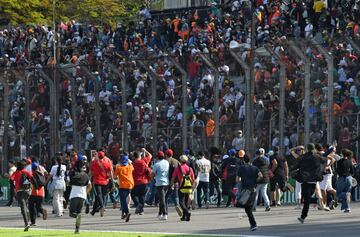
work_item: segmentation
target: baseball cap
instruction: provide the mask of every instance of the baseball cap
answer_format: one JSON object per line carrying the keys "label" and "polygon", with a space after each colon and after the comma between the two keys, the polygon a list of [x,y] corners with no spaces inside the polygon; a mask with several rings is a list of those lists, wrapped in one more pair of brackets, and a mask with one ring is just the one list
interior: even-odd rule
{"label": "baseball cap", "polygon": [[234,149],[230,149],[229,151],[229,155],[232,156],[234,156],[236,154],[236,150]]}
{"label": "baseball cap", "polygon": [[180,161],[184,163],[186,163],[188,161],[188,157],[185,155],[181,155],[179,158]]}
{"label": "baseball cap", "polygon": [[123,165],[127,165],[129,160],[129,159],[127,155],[123,155],[121,159],[121,164]]}
{"label": "baseball cap", "polygon": [[259,151],[262,156],[263,154],[264,156],[265,152],[264,148],[260,148]]}
{"label": "baseball cap", "polygon": [[169,149],[168,148],[165,152],[165,154],[169,156],[173,156],[173,150]]}
{"label": "baseball cap", "polygon": [[100,158],[104,158],[105,154],[105,152],[101,151],[98,152],[98,157]]}
{"label": "baseball cap", "polygon": [[310,151],[314,150],[315,149],[315,145],[313,143],[309,143],[307,146],[307,150]]}
{"label": "baseball cap", "polygon": [[160,157],[164,157],[164,152],[162,151],[158,151],[157,156]]}

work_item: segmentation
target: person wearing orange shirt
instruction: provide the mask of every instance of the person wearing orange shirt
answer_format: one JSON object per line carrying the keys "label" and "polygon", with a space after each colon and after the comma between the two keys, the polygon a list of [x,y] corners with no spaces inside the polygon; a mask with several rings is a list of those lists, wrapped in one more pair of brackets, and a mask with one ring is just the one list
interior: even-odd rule
{"label": "person wearing orange shirt", "polygon": [[125,222],[128,222],[130,219],[129,207],[128,206],[127,199],[130,193],[134,186],[134,182],[133,173],[134,169],[133,165],[129,163],[129,159],[127,155],[122,155],[120,165],[117,166],[114,174],[116,178],[117,176],[119,187],[119,194],[122,213],[122,219],[125,219]]}
{"label": "person wearing orange shirt", "polygon": [[[45,190],[44,186],[42,186],[36,187],[34,184],[32,190],[29,200],[29,205],[28,203],[30,216],[31,226],[36,226],[36,222],[37,212],[42,213],[43,217],[43,221],[47,219],[47,210],[42,207],[42,204],[45,197]],[[39,162],[33,161],[32,166],[32,173],[34,176],[36,172],[44,176],[47,176],[47,172],[45,168],[42,166],[37,163]]]}
{"label": "person wearing orange shirt", "polygon": [[210,145],[212,140],[214,136],[215,128],[215,122],[211,117],[211,115],[208,115],[208,119],[206,124],[205,129],[207,144]]}

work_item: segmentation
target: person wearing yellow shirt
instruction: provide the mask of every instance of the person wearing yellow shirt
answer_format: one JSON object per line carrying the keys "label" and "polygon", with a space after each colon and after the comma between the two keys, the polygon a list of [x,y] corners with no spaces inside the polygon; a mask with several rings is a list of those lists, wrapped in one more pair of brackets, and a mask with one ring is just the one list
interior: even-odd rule
{"label": "person wearing yellow shirt", "polygon": [[318,29],[318,23],[322,13],[325,8],[325,5],[323,1],[321,0],[315,0],[315,1],[313,5],[313,9],[315,13],[313,21],[314,28],[317,29]]}
{"label": "person wearing yellow shirt", "polygon": [[119,189],[119,194],[122,213],[122,219],[125,219],[125,222],[128,222],[130,219],[129,207],[128,206],[127,199],[130,193],[134,186],[133,171],[134,170],[133,165],[129,163],[129,159],[127,155],[122,155],[120,164],[116,167],[114,175],[118,179]]}

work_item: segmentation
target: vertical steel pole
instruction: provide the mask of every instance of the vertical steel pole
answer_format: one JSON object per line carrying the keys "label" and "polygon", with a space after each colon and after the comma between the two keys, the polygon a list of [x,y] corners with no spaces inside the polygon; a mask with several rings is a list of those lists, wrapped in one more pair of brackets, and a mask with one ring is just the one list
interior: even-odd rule
{"label": "vertical steel pole", "polygon": [[6,169],[8,160],[8,136],[9,116],[9,104],[8,100],[9,94],[9,86],[5,78],[1,73],[0,76],[0,81],[3,86],[4,90],[3,105],[4,110],[3,113],[4,127],[3,142],[2,167],[1,165],[2,171],[1,169],[2,174],[6,173]]}
{"label": "vertical steel pole", "polygon": [[123,73],[114,65],[110,63],[111,64],[109,64],[111,68],[119,77],[121,81],[122,101],[122,114],[123,120],[122,139],[122,144],[123,150],[124,152],[128,152],[128,133],[127,128],[128,120],[127,109],[126,102],[127,104],[126,87],[126,76],[127,78],[126,72],[124,66],[123,67]]}
{"label": "vertical steel pole", "polygon": [[332,145],[333,141],[333,131],[334,123],[333,104],[334,94],[333,96],[334,87],[333,83],[334,79],[334,66],[333,55],[331,54],[327,51],[318,43],[314,40],[312,40],[312,43],[320,52],[325,57],[327,62],[328,78],[328,91],[327,95],[328,99],[327,103],[328,111],[328,116],[327,137],[327,143]]}
{"label": "vertical steel pole", "polygon": [[137,60],[137,63],[149,73],[151,77],[152,105],[152,134],[153,138],[152,141],[152,145],[155,152],[157,149],[157,140],[158,136],[157,121],[157,94],[156,89],[157,81],[159,77],[153,70],[149,68],[149,65],[145,64],[143,61]]}
{"label": "vertical steel pole", "polygon": [[304,144],[308,144],[310,141],[310,114],[309,114],[311,94],[311,82],[310,84],[311,76],[311,63],[309,59],[304,55],[302,50],[292,41],[289,42],[290,47],[294,52],[297,56],[301,58],[305,64],[305,89],[304,108],[305,112],[304,123],[304,131],[305,133]]}
{"label": "vertical steel pole", "polygon": [[183,115],[182,122],[182,150],[185,151],[188,147],[188,140],[187,142],[188,134],[188,120],[186,112],[187,106],[187,97],[188,99],[187,92],[187,81],[188,75],[187,73],[180,64],[180,63],[173,58],[171,57],[167,57],[174,65],[180,72],[182,76],[182,111]]}
{"label": "vertical steel pole", "polygon": [[215,76],[214,81],[214,100],[215,98],[214,105],[214,120],[215,124],[214,139],[214,145],[215,147],[219,147],[219,129],[220,131],[219,124],[219,103],[220,105],[219,96],[219,73],[217,69],[206,55],[202,54],[199,54],[202,59],[203,59],[207,66],[211,68],[214,72]]}

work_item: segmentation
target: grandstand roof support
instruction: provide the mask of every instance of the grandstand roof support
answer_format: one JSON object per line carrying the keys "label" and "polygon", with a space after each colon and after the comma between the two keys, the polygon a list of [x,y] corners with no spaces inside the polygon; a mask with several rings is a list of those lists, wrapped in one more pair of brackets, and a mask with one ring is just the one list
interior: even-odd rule
{"label": "grandstand roof support", "polygon": [[149,67],[149,65],[140,60],[136,60],[137,63],[142,67],[150,74],[151,78],[151,88],[152,104],[151,102],[152,108],[152,137],[153,135],[152,142],[152,146],[155,152],[156,150],[157,152],[157,136],[158,132],[157,125],[157,95],[156,88],[157,80],[159,80],[159,76]]}
{"label": "grandstand roof support", "polygon": [[207,66],[211,68],[214,72],[215,73],[214,84],[214,95],[215,99],[214,110],[214,120],[215,124],[214,139],[214,147],[220,148],[219,147],[219,108],[220,104],[219,95],[219,73],[217,69],[210,60],[207,55],[203,54],[199,54],[202,59],[203,59]]}
{"label": "grandstand roof support", "polygon": [[103,144],[102,141],[101,123],[100,119],[101,117],[100,113],[99,94],[99,84],[98,80],[94,75],[94,74],[90,72],[88,68],[84,66],[80,67],[85,71],[85,73],[91,77],[94,81],[94,90],[95,102],[95,106],[96,130],[96,143],[97,149],[101,149]]}
{"label": "grandstand roof support", "polygon": [[187,106],[188,108],[187,101],[188,98],[187,93],[187,81],[188,75],[187,73],[180,64],[174,57],[169,56],[167,58],[180,72],[182,76],[182,111],[183,115],[182,120],[182,149],[183,153],[187,148],[188,150],[188,143],[187,139],[188,135],[188,129],[187,131],[188,125],[187,119],[188,120],[186,112],[187,112]]}
{"label": "grandstand roof support", "polygon": [[316,47],[319,52],[326,58],[328,69],[328,93],[327,97],[328,103],[327,107],[328,107],[327,138],[327,143],[331,145],[334,141],[333,140],[334,120],[333,107],[334,101],[333,103],[334,97],[334,93],[333,95],[334,87],[334,83],[333,85],[334,79],[334,64],[333,55],[331,54],[322,47],[319,43],[312,39],[311,41],[312,45]]}
{"label": "grandstand roof support", "polygon": [[6,173],[7,171],[7,164],[9,159],[8,154],[8,136],[9,116],[9,104],[8,100],[9,94],[9,86],[5,78],[1,72],[0,75],[0,82],[3,86],[4,89],[3,106],[4,109],[3,114],[4,127],[2,151],[2,159],[1,170],[2,174]]}
{"label": "grandstand roof support", "polygon": [[72,112],[71,115],[73,123],[73,144],[75,149],[79,150],[80,146],[78,134],[78,124],[76,110],[77,103],[76,102],[76,93],[77,89],[76,82],[75,78],[70,76],[62,70],[59,70],[62,75],[68,79],[71,83],[71,108]]}
{"label": "grandstand roof support", "polygon": [[311,73],[310,71],[311,67],[311,63],[309,59],[303,54],[302,50],[298,47],[294,41],[293,41],[288,42],[288,43],[290,47],[295,54],[302,59],[305,64],[305,88],[304,109],[305,113],[304,118],[304,129],[305,135],[304,140],[304,144],[308,144],[310,141],[310,119],[309,110],[310,106],[311,88],[310,79],[311,81]]}
{"label": "grandstand roof support", "polygon": [[251,87],[252,87],[251,67],[244,61],[238,53],[240,52],[239,49],[231,49],[230,52],[231,54],[234,58],[241,66],[245,72],[246,89],[245,110],[245,148],[246,152],[250,154],[250,158],[254,153],[254,136],[253,123],[254,119],[253,100],[253,95]]}
{"label": "grandstand roof support", "polygon": [[[55,93],[55,89],[56,90],[54,81],[40,68],[36,69],[44,79],[48,82],[50,89],[50,134],[51,138],[50,155],[52,157],[54,157],[56,152],[58,152],[58,150],[56,144],[59,140],[57,137],[57,130],[56,132],[57,126],[56,113],[57,113],[56,106],[53,105],[56,103]],[[30,114],[27,114],[27,118],[28,116]],[[27,143],[27,147],[28,145],[30,143]],[[26,101],[28,100],[26,97]],[[27,84],[26,87],[28,87]]]}
{"label": "grandstand roof support", "polygon": [[279,140],[280,148],[280,154],[285,156],[284,138],[285,110],[285,95],[286,75],[286,66],[281,56],[274,52],[274,50],[270,47],[265,46],[267,47],[264,48],[269,52],[271,56],[275,57],[276,59],[280,65],[280,98],[279,119],[279,124],[280,142]]}
{"label": "grandstand roof support", "polygon": [[122,117],[123,121],[122,138],[122,142],[121,140],[123,152],[128,152],[128,133],[127,129],[128,119],[127,109],[126,102],[127,104],[126,89],[126,72],[123,65],[122,72],[120,72],[120,71],[114,64],[110,63],[109,64],[109,65],[114,72],[118,75],[121,81],[122,101]]}

